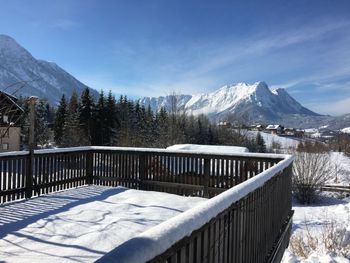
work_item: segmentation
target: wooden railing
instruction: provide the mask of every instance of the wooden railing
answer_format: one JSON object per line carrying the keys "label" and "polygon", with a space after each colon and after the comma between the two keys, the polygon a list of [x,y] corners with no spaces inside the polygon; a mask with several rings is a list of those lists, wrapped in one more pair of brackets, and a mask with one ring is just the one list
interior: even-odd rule
{"label": "wooden railing", "polygon": [[[0,154],[0,203],[7,202],[88,184],[112,186],[123,186],[135,189],[156,191],[211,198],[208,202],[215,200],[241,188],[244,193],[238,200],[236,196],[228,197],[229,205],[200,224],[189,233],[183,233],[171,246],[147,259],[152,262],[262,262],[279,259],[289,240],[291,213],[291,159],[285,165],[287,156],[242,153],[238,154],[220,154],[197,153],[185,151],[169,151],[160,149],[103,147],[77,147],[77,148],[54,150],[40,150],[31,155],[27,152],[6,153]],[[99,260],[104,263],[110,260],[121,262],[133,262],[132,258],[123,259],[118,253],[125,246],[136,241],[132,239]],[[249,186],[256,176],[260,181],[260,185]],[[147,250],[158,251],[156,249],[145,246]],[[245,193],[247,187],[252,190]],[[142,252],[142,246],[137,248]],[[217,210],[211,209],[209,213]],[[200,217],[197,222],[201,222]]]}
{"label": "wooden railing", "polygon": [[93,154],[88,151],[76,151],[38,151],[32,156],[27,152],[13,152],[8,154],[4,153],[0,153],[0,204],[8,202],[52,192],[58,191],[83,185],[87,183],[87,165],[88,155]]}
{"label": "wooden railing", "polygon": [[[289,167],[271,179],[261,187],[251,192],[214,217],[200,228],[196,230],[176,243],[164,252],[149,261],[152,262],[258,262],[279,262],[282,258],[283,252],[288,245],[291,228],[291,220],[292,216],[291,203],[291,195],[286,193],[291,192],[291,186],[290,181],[284,179],[289,172]],[[127,260],[119,262],[128,262],[128,258]]]}

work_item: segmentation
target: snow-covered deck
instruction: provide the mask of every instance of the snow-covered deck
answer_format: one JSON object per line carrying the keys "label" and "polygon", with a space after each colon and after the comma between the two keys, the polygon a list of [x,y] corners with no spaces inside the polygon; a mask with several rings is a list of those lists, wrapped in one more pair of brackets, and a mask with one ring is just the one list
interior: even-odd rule
{"label": "snow-covered deck", "polygon": [[175,216],[207,200],[199,197],[186,197],[165,193],[135,190],[122,187],[87,186],[50,194],[25,201],[16,202],[0,207],[0,262],[93,262],[108,252],[124,242],[162,222]]}
{"label": "snow-covered deck", "polygon": [[[103,262],[173,262],[205,262],[242,262],[242,257],[249,262],[261,262],[268,258],[278,261],[284,251],[291,226],[291,178],[290,174],[293,157],[288,155],[224,152],[220,153],[200,150],[181,150],[109,147],[96,147],[92,146],[51,150],[40,150],[31,155],[27,152],[0,154],[0,202],[5,203],[0,212],[0,261],[11,262],[65,261],[84,262],[94,261]],[[75,189],[30,199],[34,195],[48,193],[71,188]],[[208,200],[182,197],[186,195],[212,198]],[[105,188],[118,185],[138,190],[127,190],[123,188]],[[10,203],[25,197],[31,200]],[[84,185],[96,185],[92,187],[73,188]]]}

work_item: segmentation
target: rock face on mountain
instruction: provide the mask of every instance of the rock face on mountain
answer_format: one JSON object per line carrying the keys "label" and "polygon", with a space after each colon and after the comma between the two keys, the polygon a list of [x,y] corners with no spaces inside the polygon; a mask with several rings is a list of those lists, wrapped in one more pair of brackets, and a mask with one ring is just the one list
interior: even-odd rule
{"label": "rock face on mountain", "polygon": [[[28,51],[18,44],[15,40],[8,36],[4,35],[0,35],[0,90],[4,90],[8,93],[12,94],[26,96],[36,96],[47,99],[52,103],[56,104],[62,95],[63,94],[70,96],[74,90],[79,94],[86,88],[86,86],[64,70],[54,63],[35,59]],[[22,83],[16,85],[16,83],[22,82],[24,81],[28,81],[24,87]],[[92,95],[97,95],[97,91],[91,89]]]}
{"label": "rock face on mountain", "polygon": [[188,113],[196,115],[201,114],[207,115],[213,120],[221,120],[230,118],[241,119],[248,123],[261,122],[269,123],[270,122],[276,122],[287,125],[292,124],[294,127],[314,125],[313,120],[318,120],[320,121],[328,117],[316,113],[304,107],[293,98],[283,89],[270,90],[265,82],[257,82],[251,85],[245,83],[241,83],[225,86],[211,93],[194,95],[182,95],[153,98],[145,98],[141,99],[141,103],[147,106],[150,105],[153,110],[159,110],[161,106],[169,110],[174,106],[174,100],[177,101],[177,109],[184,110]]}

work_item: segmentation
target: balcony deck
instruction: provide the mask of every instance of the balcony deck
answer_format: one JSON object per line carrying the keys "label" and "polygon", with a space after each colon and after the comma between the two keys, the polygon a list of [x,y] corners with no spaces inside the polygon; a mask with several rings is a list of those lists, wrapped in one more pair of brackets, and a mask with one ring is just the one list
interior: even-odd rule
{"label": "balcony deck", "polygon": [[[291,204],[291,168],[293,157],[285,155],[243,153],[235,154],[210,154],[206,152],[177,151],[158,149],[103,147],[80,147],[71,149],[49,150],[40,150],[33,153],[23,152],[0,154],[0,201],[5,207],[12,207],[6,203],[26,198],[30,200],[20,203],[27,204],[39,198],[29,199],[33,196],[46,194],[85,185],[114,186],[123,186],[131,189],[162,192],[184,196],[204,197],[210,199],[142,232],[122,243],[110,242],[110,247],[100,254],[99,262],[279,262],[289,239],[292,215]],[[99,240],[105,238],[97,231],[93,231]],[[89,248],[100,251],[96,244]],[[1,239],[5,240],[13,233],[9,233]],[[40,206],[34,204],[34,210]],[[116,235],[118,231],[110,231]]]}
{"label": "balcony deck", "polygon": [[93,262],[128,240],[149,229],[207,200],[199,197],[186,197],[165,193],[135,190],[122,187],[111,187],[90,185],[66,190],[49,194],[23,201],[14,202],[0,207],[0,258],[6,262]]}

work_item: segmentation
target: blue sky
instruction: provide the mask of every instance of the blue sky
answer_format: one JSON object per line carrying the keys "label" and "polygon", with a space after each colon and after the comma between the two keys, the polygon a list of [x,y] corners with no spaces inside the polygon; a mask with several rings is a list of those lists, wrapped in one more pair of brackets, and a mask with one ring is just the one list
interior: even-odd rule
{"label": "blue sky", "polygon": [[12,36],[35,57],[55,62],[84,83],[96,89],[112,90],[116,94],[126,94],[132,97],[165,95],[174,92],[189,94],[207,92],[217,89],[224,85],[239,82],[251,83],[261,80],[267,82],[269,86],[286,88],[288,92],[304,105],[317,112],[326,114],[337,115],[350,112],[350,1],[346,0],[240,1],[154,0],[82,0],[38,1],[0,0],[0,33]]}

